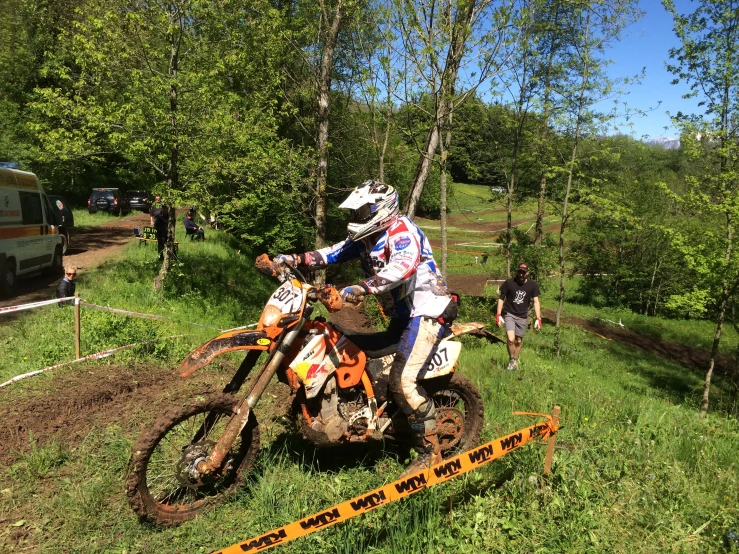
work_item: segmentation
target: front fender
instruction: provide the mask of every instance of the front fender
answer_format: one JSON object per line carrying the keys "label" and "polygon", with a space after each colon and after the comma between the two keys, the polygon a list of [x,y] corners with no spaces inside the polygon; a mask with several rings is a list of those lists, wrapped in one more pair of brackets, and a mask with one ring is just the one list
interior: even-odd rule
{"label": "front fender", "polygon": [[264,331],[244,330],[242,331],[231,331],[221,334],[190,353],[181,364],[178,369],[179,374],[184,377],[188,377],[197,370],[207,365],[216,357],[227,352],[242,350],[268,350],[272,342]]}

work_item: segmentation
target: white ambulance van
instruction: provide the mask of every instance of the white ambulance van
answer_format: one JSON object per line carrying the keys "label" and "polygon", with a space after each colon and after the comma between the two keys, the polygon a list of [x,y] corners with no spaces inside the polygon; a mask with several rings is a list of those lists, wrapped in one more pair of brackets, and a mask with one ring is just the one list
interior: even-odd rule
{"label": "white ambulance van", "polygon": [[63,273],[62,246],[61,237],[57,228],[50,203],[36,176],[32,173],[0,167],[0,294],[11,295],[19,278],[41,270],[48,273],[59,274]]}

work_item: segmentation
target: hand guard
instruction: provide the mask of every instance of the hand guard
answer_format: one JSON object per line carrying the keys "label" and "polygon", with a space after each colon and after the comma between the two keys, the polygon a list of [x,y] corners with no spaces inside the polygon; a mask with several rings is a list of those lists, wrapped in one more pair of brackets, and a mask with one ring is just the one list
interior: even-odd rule
{"label": "hand guard", "polygon": [[541,318],[537,318],[534,323],[534,330],[537,332],[541,330],[542,326],[542,322]]}
{"label": "hand guard", "polygon": [[500,314],[496,314],[496,325],[500,328],[502,328],[504,325],[504,319],[502,315]]}
{"label": "hand guard", "polygon": [[296,255],[290,254],[284,255],[280,254],[275,257],[274,261],[280,264],[292,267],[296,267],[301,261],[300,255]]}
{"label": "hand guard", "polygon": [[358,304],[363,298],[366,294],[365,288],[359,285],[352,285],[341,290],[340,294],[343,301],[348,302],[354,304]]}

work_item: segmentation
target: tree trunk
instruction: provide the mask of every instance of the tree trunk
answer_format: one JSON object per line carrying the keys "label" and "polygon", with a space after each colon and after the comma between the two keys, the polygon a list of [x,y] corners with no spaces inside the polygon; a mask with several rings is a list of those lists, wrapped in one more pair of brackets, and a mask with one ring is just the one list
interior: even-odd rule
{"label": "tree trunk", "polygon": [[157,291],[161,289],[175,259],[174,249],[176,216],[175,209],[171,200],[173,192],[179,189],[179,132],[177,115],[178,109],[178,94],[177,83],[179,60],[179,49],[181,42],[181,14],[171,5],[170,18],[170,26],[179,28],[180,32],[173,32],[169,33],[170,47],[169,74],[171,81],[169,92],[170,116],[170,130],[173,143],[170,152],[169,169],[167,173],[167,188],[170,198],[168,205],[168,217],[167,238],[165,243],[163,263],[159,273],[154,281],[154,287]]}
{"label": "tree trunk", "polygon": [[437,117],[432,128],[429,130],[424,148],[420,155],[417,165],[416,171],[408,194],[405,201],[406,206],[405,211],[408,217],[412,219],[414,218],[423,188],[429,174],[435,153],[438,149],[439,141],[438,111]]}
{"label": "tree trunk", "polygon": [[506,210],[507,208],[507,217],[506,236],[505,247],[506,269],[506,278],[510,278],[511,274],[511,259],[510,246],[512,241],[511,237],[512,221],[512,195],[513,193],[512,188],[514,184],[512,178],[508,185]]}
{"label": "tree trunk", "polygon": [[[543,235],[543,221],[545,217],[545,204],[547,185],[547,173],[549,158],[549,121],[551,110],[550,102],[551,94],[551,73],[553,60],[555,51],[554,38],[552,38],[548,57],[545,80],[543,122],[543,134],[544,166],[541,173],[540,180],[540,184],[535,231],[535,245],[540,248]],[[553,31],[556,32],[557,26],[559,19],[559,9],[556,10]]]}
{"label": "tree trunk", "polygon": [[[559,258],[560,280],[560,292],[558,306],[556,313],[555,332],[555,345],[556,357],[559,357],[561,352],[561,317],[565,295],[565,268],[564,245],[564,236],[568,215],[567,211],[569,198],[573,177],[575,161],[576,161],[582,122],[582,114],[583,110],[586,86],[588,79],[588,63],[585,61],[582,74],[580,94],[579,98],[574,141],[568,171],[568,176],[562,210],[562,218],[559,237]],[[588,12],[585,34],[585,43],[586,45],[589,37],[590,14]],[[586,57],[589,53],[586,49]]]}
{"label": "tree trunk", "polygon": [[441,146],[440,165],[440,219],[441,241],[441,273],[446,279],[447,271],[448,249],[447,234],[447,216],[446,212],[447,206],[447,170],[446,166],[447,156],[447,150],[443,145]]}
{"label": "tree trunk", "polygon": [[[715,365],[715,360],[718,353],[729,295],[729,284],[728,271],[726,271],[723,278],[722,291],[716,323],[716,328],[710,356],[709,364],[706,374],[700,412],[702,417],[706,417],[709,405],[710,388],[712,376]],[[731,215],[728,211],[726,214],[726,224],[727,244],[725,258],[727,269],[731,260],[732,252],[732,241],[733,237],[732,228],[732,219]]]}
{"label": "tree trunk", "polygon": [[[336,43],[343,16],[344,0],[338,0],[333,20],[328,31],[325,36],[318,90],[318,110],[317,117],[318,127],[317,146],[318,158],[316,192],[316,209],[315,213],[316,231],[315,248],[321,248],[327,246],[326,233],[327,174],[328,162],[330,102],[330,95],[333,66],[333,56]],[[315,272],[315,282],[320,285],[325,282],[325,270],[320,270]],[[323,18],[328,19],[322,2]],[[328,27],[328,21],[324,22]]]}
{"label": "tree trunk", "polygon": [[436,105],[433,124],[429,128],[424,149],[420,155],[413,181],[405,201],[405,212],[409,218],[413,219],[426,181],[428,177],[435,153],[439,145],[440,137],[439,122],[450,115],[453,107],[453,102],[447,100],[453,98],[453,93],[469,30],[469,26],[478,4],[478,0],[468,0],[465,11],[452,25],[451,36],[444,67],[441,73],[441,80],[439,84],[439,101]]}
{"label": "tree trunk", "polygon": [[445,135],[444,140],[440,141],[440,219],[442,256],[441,259],[441,272],[445,279],[447,275],[448,249],[447,224],[447,168],[448,152],[451,140],[451,133],[453,110],[450,110],[446,121],[445,129],[439,129],[439,136]]}

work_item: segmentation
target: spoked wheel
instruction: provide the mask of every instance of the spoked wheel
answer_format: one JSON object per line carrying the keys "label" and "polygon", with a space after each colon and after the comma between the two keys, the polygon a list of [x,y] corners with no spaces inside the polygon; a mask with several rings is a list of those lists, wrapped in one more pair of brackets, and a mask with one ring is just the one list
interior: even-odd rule
{"label": "spoked wheel", "polygon": [[434,380],[424,383],[424,387],[433,399],[436,413],[437,434],[442,454],[445,459],[454,456],[479,444],[484,417],[484,409],[480,395],[474,384],[466,377],[455,372],[449,380],[444,379]]}
{"label": "spoked wheel", "polygon": [[218,395],[166,412],[134,446],[127,473],[127,495],[132,508],[141,518],[148,519],[160,525],[175,525],[191,519],[220,500],[242,482],[255,460],[259,447],[259,435],[257,423],[253,413],[225,459],[219,471],[211,474],[199,474],[196,466],[209,455],[233,414],[236,399],[229,395]]}

